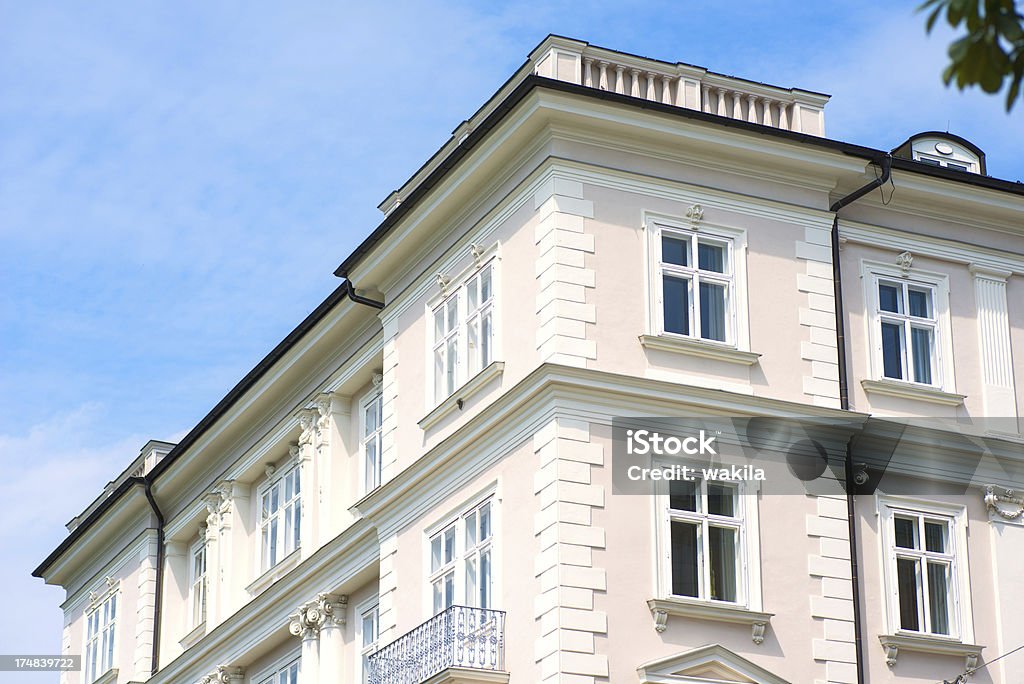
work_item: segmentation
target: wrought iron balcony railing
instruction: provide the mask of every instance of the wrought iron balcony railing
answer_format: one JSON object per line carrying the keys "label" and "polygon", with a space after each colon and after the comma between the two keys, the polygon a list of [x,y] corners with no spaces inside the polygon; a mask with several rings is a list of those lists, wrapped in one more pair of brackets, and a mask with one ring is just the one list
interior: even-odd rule
{"label": "wrought iron balcony railing", "polygon": [[370,684],[420,684],[448,668],[462,668],[493,671],[504,671],[504,639],[505,613],[501,611],[461,606],[452,606],[375,652],[368,659]]}

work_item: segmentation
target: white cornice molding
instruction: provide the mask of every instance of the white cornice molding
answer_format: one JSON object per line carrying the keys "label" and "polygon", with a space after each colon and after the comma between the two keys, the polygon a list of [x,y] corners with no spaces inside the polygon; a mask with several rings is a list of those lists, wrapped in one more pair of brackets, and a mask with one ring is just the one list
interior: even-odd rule
{"label": "white cornice molding", "polygon": [[639,339],[641,344],[644,348],[692,356],[746,366],[757,364],[761,354],[752,352],[739,350],[733,347],[715,344],[693,338],[671,337],[667,335],[640,335]]}
{"label": "white cornice molding", "polygon": [[888,380],[876,380],[865,379],[860,382],[865,392],[948,406],[961,406],[964,402],[966,395],[944,391],[937,388],[919,385],[904,381]]}
{"label": "white cornice molding", "polygon": [[902,252],[908,250],[913,253],[959,264],[972,265],[979,270],[983,269],[999,273],[1024,273],[1024,255],[1018,255],[961,242],[848,220],[840,218],[839,225],[840,235],[848,241]]}
{"label": "white cornice molding", "polygon": [[[70,581],[63,586],[70,590],[66,599],[60,607],[67,614],[75,611],[88,601],[91,588],[106,577],[111,577],[121,574],[123,568],[133,562],[137,563],[139,556],[147,546],[154,542],[156,537],[156,530],[144,530],[134,538],[119,551],[114,554],[110,554],[113,558],[100,567],[96,568],[86,577],[79,578],[75,581]],[[111,557],[106,555],[102,556],[97,553],[96,557]],[[75,584],[79,585],[75,588],[71,587]]]}
{"label": "white cornice molding", "polygon": [[[684,406],[707,415],[737,414],[788,417],[837,417],[866,419],[867,415],[791,402],[608,372],[547,363],[541,365],[475,416],[457,431],[410,464],[405,465],[399,474],[352,505],[353,512],[373,522],[383,539],[406,526],[459,484],[471,480],[532,435],[542,426],[558,415],[576,417],[595,422],[610,423],[613,416],[671,415]],[[438,472],[446,473],[441,479],[436,478]]]}

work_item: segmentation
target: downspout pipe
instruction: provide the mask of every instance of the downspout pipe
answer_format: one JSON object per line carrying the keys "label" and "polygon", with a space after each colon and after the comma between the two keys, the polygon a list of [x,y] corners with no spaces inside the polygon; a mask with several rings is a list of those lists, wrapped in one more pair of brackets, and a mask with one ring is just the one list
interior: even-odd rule
{"label": "downspout pipe", "polygon": [[382,302],[365,297],[358,294],[354,285],[351,280],[346,279],[345,283],[347,295],[351,301],[380,310],[384,308],[385,304]]}
{"label": "downspout pipe", "polygon": [[[879,177],[833,203],[829,209],[834,215],[831,237],[831,253],[833,269],[840,408],[845,411],[850,409],[845,324],[845,312],[842,285],[842,274],[840,256],[840,241],[838,221],[838,211],[888,182],[891,176],[892,156],[887,154],[875,161],[881,170]],[[858,684],[865,684],[864,647],[862,636],[863,632],[856,523],[855,496],[853,481],[854,467],[851,448],[853,437],[847,444],[844,467],[845,473],[848,532],[851,552],[851,577],[854,618],[856,667]]]}
{"label": "downspout pipe", "polygon": [[144,490],[146,498],[157,521],[157,546],[155,600],[153,612],[153,637],[151,674],[155,675],[158,671],[161,623],[161,613],[165,558],[165,521],[162,513],[153,496],[151,479],[147,477],[144,481]]}

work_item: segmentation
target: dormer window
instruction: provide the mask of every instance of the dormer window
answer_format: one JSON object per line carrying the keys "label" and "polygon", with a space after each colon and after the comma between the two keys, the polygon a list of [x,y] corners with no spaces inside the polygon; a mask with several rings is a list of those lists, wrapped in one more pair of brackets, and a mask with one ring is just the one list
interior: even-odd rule
{"label": "dormer window", "polygon": [[969,141],[949,133],[929,132],[914,136],[893,151],[894,156],[906,158],[925,164],[968,173],[985,174],[985,154]]}

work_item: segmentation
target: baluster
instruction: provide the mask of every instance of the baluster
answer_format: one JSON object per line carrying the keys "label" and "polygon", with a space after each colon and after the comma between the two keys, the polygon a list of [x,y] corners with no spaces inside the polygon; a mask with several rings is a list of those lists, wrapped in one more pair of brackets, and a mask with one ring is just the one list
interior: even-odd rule
{"label": "baluster", "polygon": [[639,80],[639,70],[634,68],[630,70],[631,76],[631,96],[639,98],[641,96]]}
{"label": "baluster", "polygon": [[726,105],[726,90],[723,88],[716,88],[717,102],[717,114],[723,117],[727,116]]}
{"label": "baluster", "polygon": [[785,130],[789,130],[789,123],[787,109],[788,111],[788,104],[780,101],[779,106],[779,128]]}
{"label": "baluster", "polygon": [[662,76],[662,103],[667,104],[672,104],[670,81],[669,76]]}
{"label": "baluster", "polygon": [[646,96],[645,96],[647,100],[655,101],[657,100],[655,87],[655,74],[648,72],[646,75],[647,81]]}
{"label": "baluster", "polygon": [[741,120],[743,119],[742,112],[742,94],[736,90],[732,92],[733,108],[732,119]]}
{"label": "baluster", "polygon": [[593,87],[593,77],[592,73],[593,59],[587,56],[584,60],[584,85],[587,87]]}
{"label": "baluster", "polygon": [[763,125],[771,127],[773,125],[771,112],[771,108],[772,100],[765,98],[763,100]]}
{"label": "baluster", "polygon": [[701,94],[702,94],[700,106],[701,111],[707,113],[711,113],[710,100],[710,87],[705,84],[701,84]]}
{"label": "baluster", "polygon": [[624,75],[625,67],[621,65],[615,65],[615,75],[616,83],[614,92],[618,94],[624,94],[625,90],[624,83]]}
{"label": "baluster", "polygon": [[605,61],[600,61],[599,64],[599,89],[604,90],[608,90],[607,71],[608,63]]}
{"label": "baluster", "polygon": [[757,97],[754,95],[748,95],[748,108],[747,121],[753,123],[757,123],[756,105],[757,101]]}

